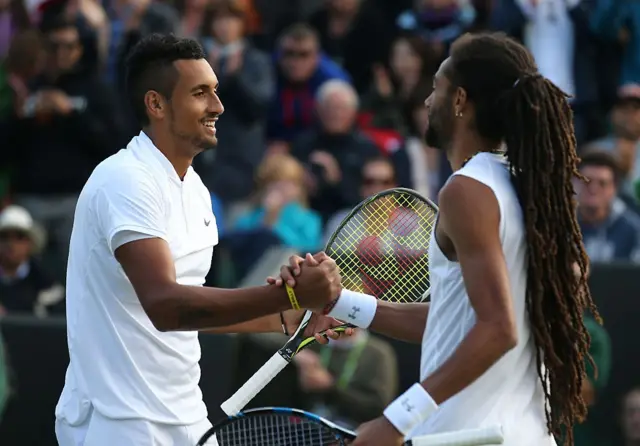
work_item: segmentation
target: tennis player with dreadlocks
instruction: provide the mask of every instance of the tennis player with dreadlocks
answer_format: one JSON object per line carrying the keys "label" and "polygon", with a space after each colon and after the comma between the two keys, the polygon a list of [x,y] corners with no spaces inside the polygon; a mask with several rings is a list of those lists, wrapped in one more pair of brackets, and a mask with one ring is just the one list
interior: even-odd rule
{"label": "tennis player with dreadlocks", "polygon": [[[422,344],[421,380],[391,404],[381,417],[361,426],[353,446],[380,446],[401,445],[404,437],[502,424],[507,446],[555,446],[554,435],[567,435],[566,445],[572,445],[571,426],[585,416],[586,408],[581,396],[589,338],[581,317],[587,309],[599,318],[586,284],[587,259],[576,219],[572,180],[578,174],[575,136],[567,96],[547,79],[540,75],[531,54],[521,45],[501,34],[465,35],[453,44],[449,58],[444,61],[434,79],[434,91],[425,103],[429,111],[428,145],[444,150],[455,172],[439,194],[440,213],[430,246],[431,304],[389,304],[364,296],[358,303],[362,312],[376,315],[357,324],[392,337]],[[349,309],[341,308],[340,299],[329,315],[345,321]],[[282,268],[282,280],[292,280],[297,268]],[[374,313],[363,308],[377,305]],[[572,266],[580,268],[577,280]]]}

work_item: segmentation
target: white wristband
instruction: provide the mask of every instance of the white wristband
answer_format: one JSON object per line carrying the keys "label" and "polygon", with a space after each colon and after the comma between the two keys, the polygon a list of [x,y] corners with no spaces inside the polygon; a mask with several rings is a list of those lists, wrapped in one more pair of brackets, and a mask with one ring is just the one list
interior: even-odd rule
{"label": "white wristband", "polygon": [[343,289],[337,301],[334,306],[327,315],[344,322],[349,323],[361,328],[368,328],[373,321],[377,308],[377,299],[373,296],[361,293]]}
{"label": "white wristband", "polygon": [[395,400],[384,410],[383,414],[395,428],[405,436],[409,435],[414,429],[425,422],[438,408],[437,404],[421,384],[416,383],[403,394]]}

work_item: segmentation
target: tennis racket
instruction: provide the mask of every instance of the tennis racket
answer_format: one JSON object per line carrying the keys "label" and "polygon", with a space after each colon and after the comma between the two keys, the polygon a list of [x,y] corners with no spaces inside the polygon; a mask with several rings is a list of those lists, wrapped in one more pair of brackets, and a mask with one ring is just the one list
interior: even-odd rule
{"label": "tennis racket", "polygon": [[[356,434],[314,414],[297,409],[268,407],[266,408],[251,409],[221,421],[203,435],[196,446],[338,446],[347,445],[356,438]],[[494,445],[503,443],[503,434],[500,425],[487,428],[473,429],[447,433],[416,437],[404,443],[405,446],[465,446]]]}
{"label": "tennis racket", "polygon": [[[436,205],[412,190],[403,188],[393,188],[379,193],[361,202],[345,217],[328,241],[324,252],[335,261],[341,272],[343,288],[350,290],[370,294],[383,301],[405,303],[425,301],[429,298],[430,285],[428,269],[428,250],[432,230],[435,225],[438,209]],[[299,327],[282,348],[271,357],[237,392],[221,405],[222,411],[231,416],[240,411],[281,371],[291,362],[297,353],[315,342],[315,337],[305,337],[304,333],[313,312],[307,311]],[[353,325],[346,323],[332,330],[342,332]]]}

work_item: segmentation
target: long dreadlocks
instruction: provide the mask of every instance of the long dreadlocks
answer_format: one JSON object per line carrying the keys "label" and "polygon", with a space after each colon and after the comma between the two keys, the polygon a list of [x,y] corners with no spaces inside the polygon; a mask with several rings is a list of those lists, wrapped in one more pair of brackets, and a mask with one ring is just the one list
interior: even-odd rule
{"label": "long dreadlocks", "polygon": [[[587,309],[601,322],[587,286],[588,261],[577,220],[572,178],[578,177],[584,180],[579,173],[571,110],[565,93],[539,73],[531,54],[520,44],[502,34],[463,35],[452,47],[448,73],[452,86],[464,88],[475,109],[477,132],[489,141],[506,142],[506,155],[512,167],[512,180],[523,210],[528,248],[527,306],[537,350],[538,373],[545,392],[547,427],[555,435],[565,435],[569,445],[573,444],[572,425],[586,416],[586,406],[581,396],[582,383],[585,378],[585,359],[589,358],[590,337],[583,323],[583,315]],[[579,278],[574,271],[574,264],[580,268]]]}

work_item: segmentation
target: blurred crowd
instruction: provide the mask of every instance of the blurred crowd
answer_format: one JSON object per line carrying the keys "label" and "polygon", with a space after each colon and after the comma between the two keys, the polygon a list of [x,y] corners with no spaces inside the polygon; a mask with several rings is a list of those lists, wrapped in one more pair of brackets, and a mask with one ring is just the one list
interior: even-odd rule
{"label": "blurred crowd", "polygon": [[[173,33],[200,41],[220,81],[219,94],[226,110],[218,123],[219,147],[197,157],[194,167],[210,190],[220,236],[207,284],[236,287],[265,252],[277,246],[304,252],[320,250],[347,211],[368,195],[396,186],[410,187],[437,201],[438,190],[451,173],[442,151],[425,145],[422,137],[428,119],[424,103],[432,88],[432,77],[454,40],[466,31],[503,31],[524,43],[534,55],[541,72],[570,95],[581,159],[580,171],[590,182],[576,182],[579,216],[587,250],[592,262],[640,262],[640,162],[635,158],[640,148],[640,1],[623,0],[0,0],[0,313],[28,313],[40,317],[64,313],[65,265],[75,206],[81,188],[96,165],[123,147],[139,130],[126,97],[123,73],[128,50],[149,33]],[[605,333],[599,379],[593,377],[591,393],[605,385],[610,354]],[[635,408],[635,422],[627,434],[640,441],[640,409],[637,389],[624,401]],[[330,358],[301,358],[301,370],[329,370]],[[379,401],[382,405],[394,395],[390,390]]]}

